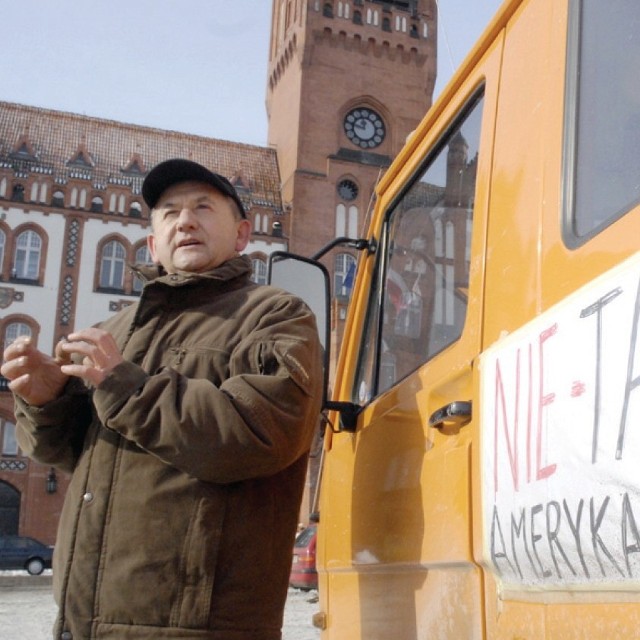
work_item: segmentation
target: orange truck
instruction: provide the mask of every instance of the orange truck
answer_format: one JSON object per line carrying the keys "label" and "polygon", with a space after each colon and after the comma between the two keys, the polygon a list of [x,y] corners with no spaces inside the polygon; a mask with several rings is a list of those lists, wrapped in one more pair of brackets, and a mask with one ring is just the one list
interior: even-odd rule
{"label": "orange truck", "polygon": [[360,256],[330,400],[324,442],[318,547],[319,611],[315,618],[323,640],[640,639],[640,2],[633,0],[507,0],[376,188],[376,208],[364,237],[350,241]]}

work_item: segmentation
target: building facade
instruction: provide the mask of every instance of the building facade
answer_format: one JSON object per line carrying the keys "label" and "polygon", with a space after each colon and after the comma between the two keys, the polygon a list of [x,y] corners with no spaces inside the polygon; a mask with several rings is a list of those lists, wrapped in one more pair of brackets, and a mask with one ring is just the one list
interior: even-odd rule
{"label": "building facade", "polygon": [[[362,237],[373,204],[375,184],[430,106],[436,74],[436,0],[273,0],[266,101],[269,126],[267,147],[252,146],[65,113],[0,102],[0,340],[3,345],[24,332],[32,336],[40,349],[50,352],[59,338],[75,329],[89,326],[137,300],[141,287],[127,265],[149,260],[146,245],[150,216],[139,192],[145,175],[156,163],[173,156],[193,159],[228,177],[238,190],[254,226],[247,252],[253,259],[256,281],[265,281],[269,254],[285,248],[309,256],[337,237]],[[67,480],[64,475],[22,457],[16,439],[11,395],[0,379],[0,533],[22,533],[52,544]],[[340,342],[357,254],[339,247],[324,258],[334,281],[333,344]],[[313,455],[303,513],[313,510],[320,457]]]}

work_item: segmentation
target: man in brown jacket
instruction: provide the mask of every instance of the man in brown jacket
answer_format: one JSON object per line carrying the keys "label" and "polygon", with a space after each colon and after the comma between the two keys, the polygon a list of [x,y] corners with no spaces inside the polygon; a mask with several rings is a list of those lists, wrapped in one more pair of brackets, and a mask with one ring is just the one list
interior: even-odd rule
{"label": "man in brown jacket", "polygon": [[73,473],[60,522],[54,561],[54,591],[60,609],[54,637],[63,640],[87,638],[140,640],[144,639],[279,640],[292,551],[310,444],[319,413],[322,381],[321,350],[312,313],[296,296],[250,282],[251,261],[240,253],[249,241],[250,225],[236,192],[226,179],[191,161],[175,159],[157,165],[144,180],[143,197],[152,210],[152,232],[147,242],[156,267],[139,270],[146,283],[139,301],[96,327],[75,332],[56,346],[55,358],[38,351],[29,338],[20,338],[6,349],[3,371],[15,396],[19,443],[23,451],[38,461]]}

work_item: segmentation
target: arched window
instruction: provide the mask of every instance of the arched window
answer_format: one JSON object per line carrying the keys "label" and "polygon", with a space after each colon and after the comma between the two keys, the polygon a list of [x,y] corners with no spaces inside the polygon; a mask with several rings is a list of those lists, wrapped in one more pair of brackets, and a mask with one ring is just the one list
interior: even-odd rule
{"label": "arched window", "polygon": [[51,205],[55,207],[64,207],[64,194],[62,191],[58,190],[53,193]]}
{"label": "arched window", "polygon": [[253,228],[255,233],[256,231],[258,234],[261,230],[261,219],[262,217],[260,213],[256,213],[254,217],[254,224]]}
{"label": "arched window", "polygon": [[265,261],[259,258],[252,259],[253,271],[251,278],[252,281],[258,284],[267,284],[267,265]]}
{"label": "arched window", "polygon": [[353,23],[358,25],[362,25],[363,23],[362,18],[362,14],[361,12],[356,10],[353,15]]}
{"label": "arched window", "polygon": [[40,260],[42,245],[42,239],[35,231],[27,230],[18,235],[16,242],[16,248],[12,275],[17,279],[37,280],[39,275]]}
{"label": "arched window", "polygon": [[353,205],[348,208],[348,226],[347,233],[349,237],[354,238],[358,237],[358,208]]}
{"label": "arched window", "polygon": [[91,205],[91,211],[94,212],[102,212],[103,210],[103,200],[100,196],[96,196],[92,198]]}
{"label": "arched window", "polygon": [[333,8],[332,4],[328,2],[324,4],[323,9],[323,16],[331,18],[333,18]]}
{"label": "arched window", "polygon": [[149,251],[149,247],[145,244],[136,249],[136,264],[153,264],[153,260],[151,258],[151,254]]}
{"label": "arched window", "polygon": [[15,424],[3,418],[0,418],[0,430],[2,437],[2,456],[16,456],[18,453],[18,445],[16,437]]}
{"label": "arched window", "polygon": [[145,243],[137,249],[135,253],[135,264],[151,264],[153,263],[150,252],[148,247]]}
{"label": "arched window", "polygon": [[387,17],[383,17],[382,24],[382,30],[384,31],[391,32],[391,22],[389,18]]}
{"label": "arched window", "polygon": [[129,212],[129,216],[138,218],[142,216],[142,207],[140,203],[136,201],[133,201],[130,205]]}
{"label": "arched window", "polygon": [[345,236],[347,231],[346,226],[346,206],[341,203],[336,206],[335,233],[336,238]]}
{"label": "arched window", "polygon": [[[152,259],[147,245],[143,245],[136,250],[135,255],[135,264],[152,264]],[[140,293],[143,287],[143,283],[141,279],[134,273],[133,279],[133,283],[132,288],[134,293]]]}
{"label": "arched window", "polygon": [[396,30],[399,31],[406,32],[407,28],[407,24],[406,17],[402,16],[396,16]]}
{"label": "arched window", "polygon": [[100,274],[100,281],[99,285],[101,288],[123,290],[124,286],[124,276],[126,252],[124,246],[119,242],[114,240],[105,244],[102,250]]}
{"label": "arched window", "polygon": [[17,338],[21,336],[32,336],[32,330],[26,323],[20,322],[14,322],[7,325],[5,329],[4,340],[2,347],[3,351],[7,347]]}
{"label": "arched window", "polygon": [[7,184],[7,180],[4,176],[0,181],[0,197],[5,197],[6,195]]}
{"label": "arched window", "polygon": [[30,200],[33,202],[38,202],[45,203],[47,195],[47,183],[42,183],[34,182],[31,187]]}
{"label": "arched window", "polygon": [[348,2],[338,2],[338,17],[349,19],[350,15],[350,6]]}
{"label": "arched window", "polygon": [[125,195],[121,194],[118,199],[118,213],[119,213],[123,214],[125,209]]}
{"label": "arched window", "polygon": [[0,535],[18,535],[19,530],[21,494],[17,489],[8,482],[0,481]]}
{"label": "arched window", "polygon": [[343,253],[335,256],[334,271],[334,289],[336,296],[343,298],[349,298],[353,287],[355,274],[356,260],[351,254]]}
{"label": "arched window", "polygon": [[24,186],[20,184],[13,185],[11,200],[18,202],[24,202]]}

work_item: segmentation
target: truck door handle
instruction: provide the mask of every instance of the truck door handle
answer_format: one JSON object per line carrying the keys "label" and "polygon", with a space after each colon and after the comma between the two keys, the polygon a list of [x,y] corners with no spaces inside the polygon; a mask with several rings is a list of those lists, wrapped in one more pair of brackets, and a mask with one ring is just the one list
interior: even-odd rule
{"label": "truck door handle", "polygon": [[455,427],[459,428],[470,422],[472,415],[472,401],[454,401],[435,411],[429,418],[429,426],[435,428],[440,429],[444,427]]}

